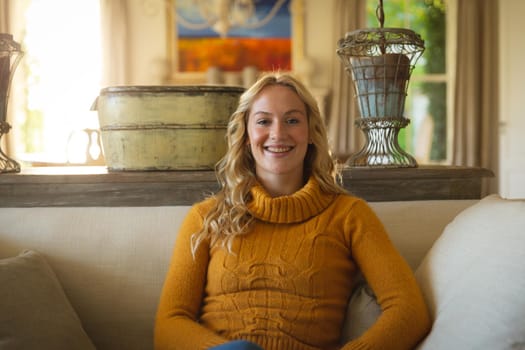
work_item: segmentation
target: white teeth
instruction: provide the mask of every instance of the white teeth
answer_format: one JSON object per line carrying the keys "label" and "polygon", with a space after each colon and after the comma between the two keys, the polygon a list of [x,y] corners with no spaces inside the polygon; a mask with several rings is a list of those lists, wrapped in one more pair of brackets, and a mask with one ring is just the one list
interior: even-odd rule
{"label": "white teeth", "polygon": [[266,149],[271,152],[277,153],[281,153],[286,152],[292,149],[290,148],[292,147],[267,147]]}

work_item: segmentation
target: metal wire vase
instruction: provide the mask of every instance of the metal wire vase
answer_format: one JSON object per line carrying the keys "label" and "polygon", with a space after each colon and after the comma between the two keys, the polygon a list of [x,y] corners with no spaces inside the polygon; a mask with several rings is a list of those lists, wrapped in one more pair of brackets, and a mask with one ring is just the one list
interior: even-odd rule
{"label": "metal wire vase", "polygon": [[19,163],[7,156],[2,149],[2,139],[3,135],[7,134],[11,128],[10,124],[7,121],[7,108],[11,81],[17,65],[23,55],[19,44],[14,41],[13,40],[12,34],[0,33],[0,173],[20,172],[20,167]]}
{"label": "metal wire vase", "polygon": [[346,34],[344,38],[339,40],[337,52],[353,81],[361,117],[356,121],[356,125],[364,132],[366,139],[364,147],[357,153],[351,156],[347,163],[351,166],[390,167],[417,167],[416,159],[402,149],[398,141],[398,135],[400,130],[408,125],[410,120],[404,116],[405,103],[410,76],[417,60],[424,51],[424,43],[420,36],[411,30],[396,28],[377,28],[353,31]]}

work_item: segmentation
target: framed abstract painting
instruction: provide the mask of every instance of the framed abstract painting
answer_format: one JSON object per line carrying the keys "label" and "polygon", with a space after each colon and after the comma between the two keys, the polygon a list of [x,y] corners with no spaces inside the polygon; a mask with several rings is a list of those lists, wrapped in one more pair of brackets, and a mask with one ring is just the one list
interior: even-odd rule
{"label": "framed abstract painting", "polygon": [[168,15],[168,48],[170,55],[170,83],[204,83],[210,80],[210,73],[215,72],[238,76],[247,70],[260,72],[267,71],[293,71],[295,61],[302,56],[303,48],[303,0],[170,0]]}

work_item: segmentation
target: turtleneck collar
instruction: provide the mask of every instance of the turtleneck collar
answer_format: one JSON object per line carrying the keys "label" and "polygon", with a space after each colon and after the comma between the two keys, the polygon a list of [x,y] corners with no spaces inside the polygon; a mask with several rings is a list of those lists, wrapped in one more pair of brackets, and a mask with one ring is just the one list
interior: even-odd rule
{"label": "turtleneck collar", "polygon": [[248,210],[254,217],[260,220],[272,223],[295,223],[304,221],[318,214],[331,204],[336,195],[322,192],[318,182],[311,176],[305,186],[293,194],[274,198],[270,196],[261,184],[257,183],[252,187],[251,192],[253,198],[248,204]]}

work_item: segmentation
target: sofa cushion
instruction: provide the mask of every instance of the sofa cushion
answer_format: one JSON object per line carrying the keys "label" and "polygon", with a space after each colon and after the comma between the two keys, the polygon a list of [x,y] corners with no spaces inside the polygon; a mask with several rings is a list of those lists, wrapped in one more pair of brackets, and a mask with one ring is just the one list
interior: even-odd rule
{"label": "sofa cushion", "polygon": [[355,287],[349,302],[347,309],[345,321],[342,331],[342,338],[341,336],[342,345],[361,336],[364,332],[374,324],[382,312],[380,307],[373,292],[366,282],[364,280]]}
{"label": "sofa cushion", "polygon": [[419,350],[436,349],[521,349],[525,347],[525,299],[522,294],[525,289],[525,200],[506,200],[497,195],[491,195],[459,214],[444,230],[416,271],[416,275],[428,304],[434,323],[430,334],[419,346]]}
{"label": "sofa cushion", "polygon": [[27,250],[17,256],[0,260],[0,348],[5,350],[14,349],[39,349],[43,350],[78,349],[85,349],[94,350],[95,348],[83,329],[79,319],[67,298],[54,272],[43,256],[37,252]]}

